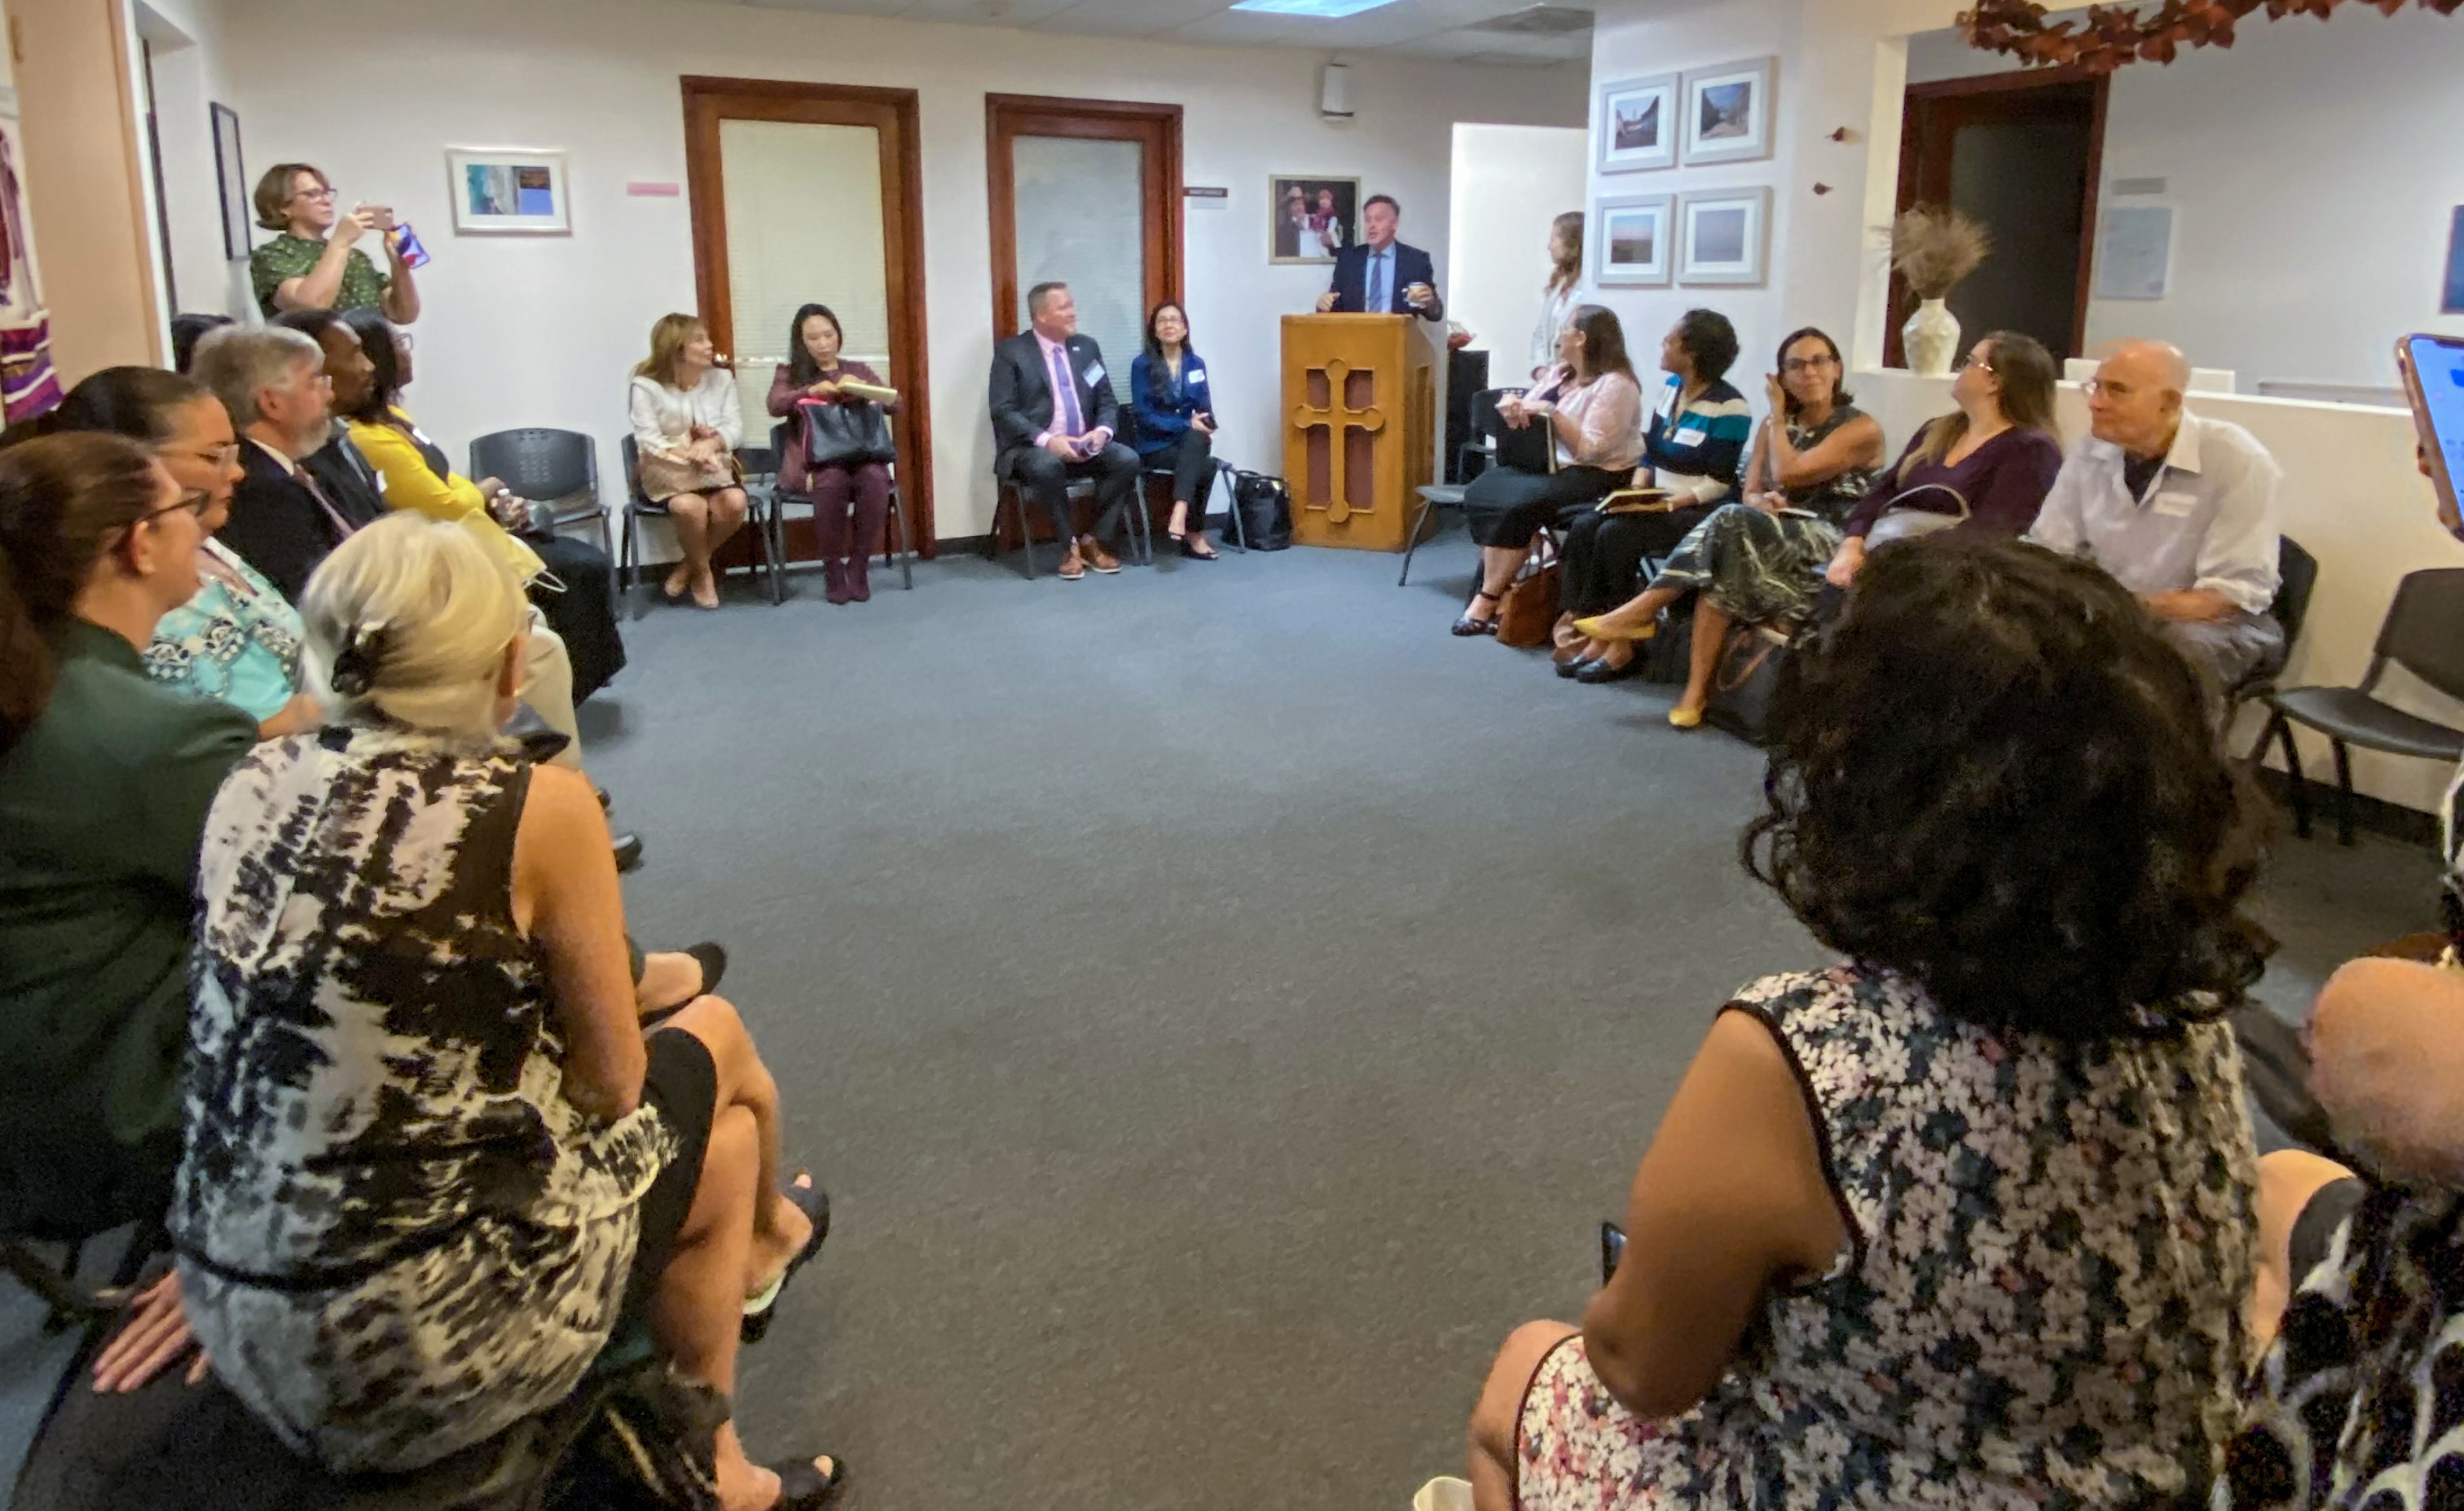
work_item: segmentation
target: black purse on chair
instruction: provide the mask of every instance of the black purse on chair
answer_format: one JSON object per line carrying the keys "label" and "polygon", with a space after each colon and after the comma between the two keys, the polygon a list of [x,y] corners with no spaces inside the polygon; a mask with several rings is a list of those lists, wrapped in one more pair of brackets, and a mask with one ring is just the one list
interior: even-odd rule
{"label": "black purse on chair", "polygon": [[897,459],[888,417],[879,404],[869,401],[801,405],[807,464],[815,468],[829,466],[850,468],[869,463],[891,465]]}

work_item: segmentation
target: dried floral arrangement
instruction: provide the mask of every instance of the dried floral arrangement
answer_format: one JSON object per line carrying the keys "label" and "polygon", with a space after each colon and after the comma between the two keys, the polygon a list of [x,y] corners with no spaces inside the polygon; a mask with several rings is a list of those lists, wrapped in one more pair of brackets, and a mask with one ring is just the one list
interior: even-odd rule
{"label": "dried floral arrangement", "polygon": [[1890,239],[1891,264],[1921,299],[1943,298],[1982,263],[1991,251],[1991,235],[1983,225],[1964,212],[1944,207],[1920,205],[1898,214],[1892,225]]}

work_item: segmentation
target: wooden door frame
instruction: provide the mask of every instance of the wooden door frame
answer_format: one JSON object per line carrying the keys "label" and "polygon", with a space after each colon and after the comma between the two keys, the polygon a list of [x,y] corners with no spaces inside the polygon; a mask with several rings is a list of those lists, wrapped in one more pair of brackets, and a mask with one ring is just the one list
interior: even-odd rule
{"label": "wooden door frame", "polygon": [[[1937,101],[1978,95],[2014,93],[2059,85],[2093,84],[2080,250],[2077,270],[2071,355],[2082,355],[2091,292],[2111,76],[2074,66],[2026,69],[1906,86],[1903,98],[1901,153],[1896,200],[1897,210],[1905,211],[1919,201],[1918,171],[1921,166],[1925,108]],[[1890,276],[1885,336],[1884,366],[1905,365],[1902,327],[1915,306],[1906,283],[1895,271]]]}
{"label": "wooden door frame", "polygon": [[[1182,106],[1176,104],[1001,94],[985,96],[987,162],[995,340],[1018,333],[1014,164],[1006,143],[1015,135],[1071,136],[1103,140],[1126,140],[1119,126],[1133,123],[1155,128],[1161,148],[1144,165],[1144,187],[1161,231],[1146,237],[1144,281],[1155,301],[1183,298]],[[1110,361],[1121,361],[1120,354],[1107,354]]]}
{"label": "wooden door frame", "polygon": [[[891,125],[881,138],[885,290],[891,329],[891,357],[904,402],[895,431],[899,453],[896,480],[913,547],[928,559],[937,555],[933,492],[927,305],[923,274],[922,183],[918,93],[913,89],[683,75],[681,86],[699,317],[715,331],[735,331],[725,248],[725,205],[719,145],[721,119],[758,119],[804,123]],[[758,102],[759,111],[721,118],[716,104],[721,98]],[[847,106],[869,107],[869,120],[851,123]]]}

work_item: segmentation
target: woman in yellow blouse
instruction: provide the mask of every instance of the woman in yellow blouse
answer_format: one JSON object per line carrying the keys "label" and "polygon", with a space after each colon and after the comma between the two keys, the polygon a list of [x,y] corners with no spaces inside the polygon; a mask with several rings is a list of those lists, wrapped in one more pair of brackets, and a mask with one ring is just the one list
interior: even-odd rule
{"label": "woman in yellow blouse", "polygon": [[583,542],[553,535],[517,535],[530,524],[530,504],[494,476],[473,482],[453,471],[444,451],[416,426],[399,401],[413,373],[408,340],[374,311],[354,311],[340,318],[356,335],[372,369],[364,395],[337,395],[353,445],[378,472],[387,507],[413,510],[432,517],[462,520],[480,533],[526,583],[545,573],[562,589],[532,593],[549,625],[564,640],[573,665],[577,703],[604,685],[626,662],[614,609],[613,568],[605,553]]}

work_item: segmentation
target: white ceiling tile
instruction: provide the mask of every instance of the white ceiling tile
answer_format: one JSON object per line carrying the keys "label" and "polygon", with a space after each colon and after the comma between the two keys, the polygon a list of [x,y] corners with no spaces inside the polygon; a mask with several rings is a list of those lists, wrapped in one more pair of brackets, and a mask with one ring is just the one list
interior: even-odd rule
{"label": "white ceiling tile", "polygon": [[1074,0],[1064,9],[1037,23],[1035,30],[1121,35],[1153,35],[1228,10],[1226,0]]}
{"label": "white ceiling tile", "polygon": [[1590,33],[1539,36],[1463,30],[1474,23],[1518,12],[1536,3],[1580,5],[1583,0],[1400,0],[1348,17],[1323,18],[1231,10],[1228,0],[737,0],[759,8],[1003,26],[1078,35],[1149,36],[1199,45],[1298,48],[1319,51],[1450,58],[1479,57],[1497,62],[1581,61],[1590,55]]}
{"label": "white ceiling tile", "polygon": [[910,9],[914,0],[740,0],[743,4],[756,8],[827,13],[888,16],[899,15]]}

